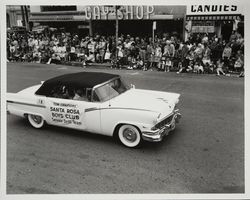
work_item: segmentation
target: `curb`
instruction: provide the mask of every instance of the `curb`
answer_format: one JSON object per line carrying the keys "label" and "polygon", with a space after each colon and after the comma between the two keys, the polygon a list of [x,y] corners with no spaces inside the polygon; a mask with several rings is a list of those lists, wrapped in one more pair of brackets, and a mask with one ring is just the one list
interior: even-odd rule
{"label": "curb", "polygon": [[[111,64],[107,63],[90,63],[84,67],[89,67],[94,66],[96,69],[96,67],[99,68],[110,68],[111,66]],[[82,63],[80,62],[64,62],[66,63],[62,63],[62,65],[74,66],[79,67],[83,67]]]}

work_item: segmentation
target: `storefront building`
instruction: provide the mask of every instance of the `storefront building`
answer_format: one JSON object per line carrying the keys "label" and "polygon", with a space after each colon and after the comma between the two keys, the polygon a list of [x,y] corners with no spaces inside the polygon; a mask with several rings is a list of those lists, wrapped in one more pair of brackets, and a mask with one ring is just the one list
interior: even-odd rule
{"label": "storefront building", "polygon": [[[78,33],[80,35],[85,35],[89,34],[92,35],[96,34],[105,35],[115,35],[115,20],[116,18],[114,6],[30,6],[31,14],[30,21],[32,21],[35,28],[38,25],[46,25],[57,28],[65,28],[66,31]],[[117,13],[119,24],[119,34],[128,34],[136,36],[152,36],[152,31],[153,21],[156,25],[155,35],[161,35],[165,33],[173,34],[174,33],[183,39],[184,33],[184,20],[186,12],[186,6],[119,6]]]}
{"label": "storefront building", "polygon": [[26,26],[27,22],[28,24],[27,20],[29,13],[29,7],[27,6],[11,5],[7,5],[6,8],[6,22],[7,28],[17,27]]}
{"label": "storefront building", "polygon": [[242,5],[231,4],[225,5],[227,4],[221,5],[213,5],[207,4],[209,5],[188,5],[187,10],[185,26],[185,38],[187,39],[190,34],[201,33],[216,34],[220,38],[225,39],[223,40],[228,40],[233,30],[236,30],[240,32],[243,37],[244,35],[244,20],[243,9]]}

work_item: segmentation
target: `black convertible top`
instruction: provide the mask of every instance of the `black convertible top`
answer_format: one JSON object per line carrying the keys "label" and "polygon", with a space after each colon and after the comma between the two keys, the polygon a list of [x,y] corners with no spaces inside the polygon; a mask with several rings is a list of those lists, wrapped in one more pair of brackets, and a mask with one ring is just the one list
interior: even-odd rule
{"label": "black convertible top", "polygon": [[96,72],[82,72],[78,73],[66,74],[52,78],[44,82],[42,86],[37,90],[35,94],[42,95],[46,95],[48,91],[50,91],[52,87],[56,86],[57,85],[64,85],[69,87],[86,88],[92,88],[97,85],[105,82],[117,77],[119,77],[119,75],[106,73]]}

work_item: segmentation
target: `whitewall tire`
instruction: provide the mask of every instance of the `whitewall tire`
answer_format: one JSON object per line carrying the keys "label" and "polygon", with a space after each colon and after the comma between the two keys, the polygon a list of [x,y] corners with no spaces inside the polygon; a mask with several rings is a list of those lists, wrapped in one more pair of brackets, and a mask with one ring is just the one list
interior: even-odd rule
{"label": "whitewall tire", "polygon": [[44,123],[44,121],[43,117],[38,115],[28,114],[28,120],[29,122],[33,127],[38,129],[43,127]]}
{"label": "whitewall tire", "polygon": [[118,135],[119,139],[123,145],[124,145],[131,148],[136,147],[140,144],[142,139],[141,138],[141,134],[139,130],[134,126],[126,124],[127,125],[123,125],[119,128]]}

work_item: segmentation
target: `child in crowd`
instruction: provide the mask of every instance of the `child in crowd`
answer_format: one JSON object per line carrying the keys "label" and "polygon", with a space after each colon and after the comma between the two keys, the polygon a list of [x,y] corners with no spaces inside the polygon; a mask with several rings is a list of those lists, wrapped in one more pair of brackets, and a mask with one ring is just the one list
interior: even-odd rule
{"label": "child in crowd", "polygon": [[195,62],[193,69],[193,71],[194,73],[198,73],[198,69],[199,67],[198,62]]}
{"label": "child in crowd", "polygon": [[107,49],[104,55],[104,61],[109,62],[111,61],[111,54],[108,48]]}
{"label": "child in crowd", "polygon": [[111,59],[111,68],[117,68],[117,62],[114,56],[112,56]]}
{"label": "child in crowd", "polygon": [[162,56],[160,62],[158,66],[158,70],[161,71],[163,70],[164,71],[166,67],[165,62],[166,64],[166,57],[164,56]]}
{"label": "child in crowd", "polygon": [[38,48],[35,48],[33,54],[33,61],[37,62],[35,63],[40,63],[41,61],[41,53]]}
{"label": "child in crowd", "polygon": [[55,53],[53,53],[51,59],[50,57],[47,63],[48,64],[60,64],[61,63],[60,56]]}
{"label": "child in crowd", "polygon": [[170,58],[168,57],[167,56],[165,63],[165,67],[164,71],[166,72],[170,72],[170,68],[172,67],[172,62]]}
{"label": "child in crowd", "polygon": [[194,67],[193,72],[199,74],[200,73],[204,73],[204,69],[200,62],[196,61]]}
{"label": "child in crowd", "polygon": [[226,75],[223,70],[224,61],[223,63],[220,58],[217,62],[217,67],[216,71],[218,76],[220,76],[220,73],[224,75]]}
{"label": "child in crowd", "polygon": [[216,66],[214,62],[215,61],[211,61],[210,65],[208,67],[208,74],[213,74],[216,68]]}
{"label": "child in crowd", "polygon": [[135,57],[133,57],[131,58],[130,67],[132,69],[136,69],[137,65],[137,62]]}
{"label": "child in crowd", "polygon": [[204,68],[200,62],[199,64],[198,73],[204,73]]}
{"label": "child in crowd", "polygon": [[234,67],[236,71],[240,71],[242,69],[243,65],[243,61],[241,57],[237,57],[239,58],[235,61]]}
{"label": "child in crowd", "polygon": [[192,60],[191,60],[188,65],[186,71],[189,72],[191,71],[192,73],[194,66],[194,64]]}
{"label": "child in crowd", "polygon": [[177,71],[177,74],[181,73],[185,71],[185,68],[182,64],[182,62],[180,62],[179,61],[178,66],[179,71]]}
{"label": "child in crowd", "polygon": [[89,64],[87,62],[87,58],[88,58],[86,54],[82,54],[84,55],[81,55],[80,60],[81,58],[82,66],[85,67]]}
{"label": "child in crowd", "polygon": [[144,64],[142,59],[140,57],[137,61],[137,64],[136,68],[139,69],[143,69],[144,68]]}

